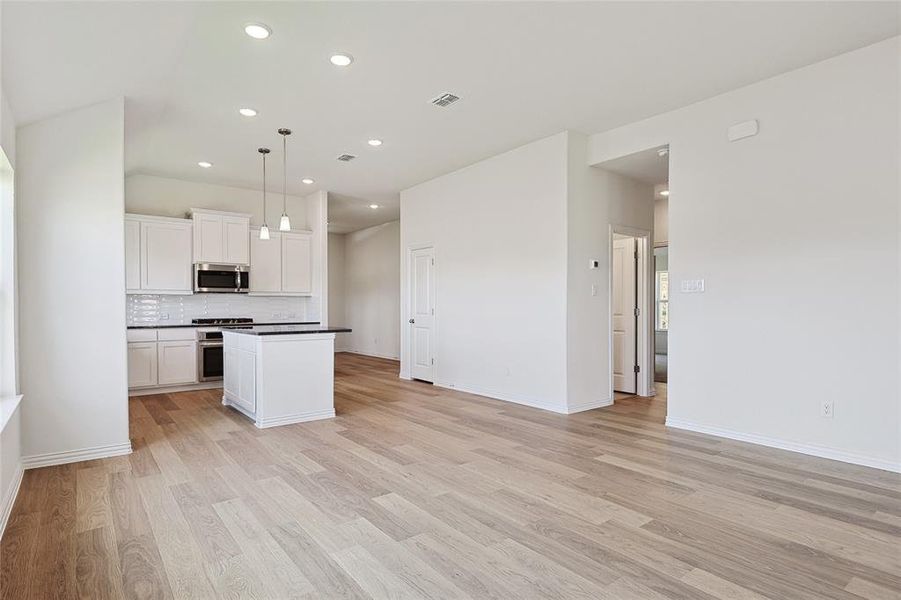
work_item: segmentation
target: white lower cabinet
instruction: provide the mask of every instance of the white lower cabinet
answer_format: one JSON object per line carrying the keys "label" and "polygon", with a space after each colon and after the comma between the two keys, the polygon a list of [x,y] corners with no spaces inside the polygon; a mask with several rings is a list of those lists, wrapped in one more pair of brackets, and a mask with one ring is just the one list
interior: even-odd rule
{"label": "white lower cabinet", "polygon": [[197,342],[193,341],[162,341],[157,343],[158,355],[158,382],[159,386],[195,383],[197,379]]}
{"label": "white lower cabinet", "polygon": [[233,403],[237,405],[249,414],[254,414],[256,410],[256,358],[254,352],[241,348],[226,348],[224,350],[224,378],[223,385],[225,396],[229,397]]}
{"label": "white lower cabinet", "polygon": [[127,333],[128,385],[129,389],[193,384],[197,382],[197,347],[194,330],[189,328],[177,328],[173,329],[130,329]]}
{"label": "white lower cabinet", "polygon": [[158,358],[156,342],[141,342],[139,343],[129,343],[127,351],[128,367],[128,388],[148,387],[157,385],[158,375]]}

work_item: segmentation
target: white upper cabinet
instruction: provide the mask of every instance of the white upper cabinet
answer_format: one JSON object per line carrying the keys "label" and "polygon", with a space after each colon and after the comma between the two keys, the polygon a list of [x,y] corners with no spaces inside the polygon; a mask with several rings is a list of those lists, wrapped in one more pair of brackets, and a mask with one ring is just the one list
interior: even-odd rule
{"label": "white upper cabinet", "polygon": [[312,293],[311,235],[303,233],[290,233],[281,235],[282,257],[282,292],[289,293],[307,295]]}
{"label": "white upper cabinet", "polygon": [[270,233],[271,239],[267,240],[259,240],[258,230],[251,230],[250,241],[251,264],[250,293],[281,293],[282,269],[282,257],[281,234],[274,232]]}
{"label": "white upper cabinet", "polygon": [[179,294],[192,294],[192,224],[190,220],[137,215],[127,215],[125,221],[126,263],[126,293]]}
{"label": "white upper cabinet", "polygon": [[223,254],[224,258],[223,262],[227,264],[240,264],[244,265],[249,264],[249,227],[250,221],[249,217],[223,216]]}
{"label": "white upper cabinet", "polygon": [[194,226],[193,263],[202,263],[248,265],[250,260],[249,239],[250,214],[235,213],[197,209],[192,209],[191,213]]}
{"label": "white upper cabinet", "polygon": [[289,296],[308,296],[312,294],[312,253],[311,232],[270,232],[270,240],[259,240],[258,229],[254,228],[250,236],[251,263],[250,290],[251,294]]}

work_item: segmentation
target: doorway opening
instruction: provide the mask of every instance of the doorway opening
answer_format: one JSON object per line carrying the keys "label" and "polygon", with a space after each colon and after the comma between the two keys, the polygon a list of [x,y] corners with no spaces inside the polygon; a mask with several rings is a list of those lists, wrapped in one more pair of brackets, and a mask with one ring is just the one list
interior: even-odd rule
{"label": "doorway opening", "polygon": [[632,226],[610,226],[610,354],[611,394],[615,402],[629,395],[666,397],[668,374],[669,283],[668,214],[669,184],[669,146],[657,146],[604,162],[601,167],[629,179],[635,184],[628,198],[630,203],[619,206],[618,221]]}
{"label": "doorway opening", "polygon": [[611,396],[615,399],[633,395],[650,396],[654,394],[652,370],[653,339],[651,335],[650,311],[652,296],[650,287],[652,232],[623,226],[610,226],[610,280],[609,284],[610,300],[610,350]]}

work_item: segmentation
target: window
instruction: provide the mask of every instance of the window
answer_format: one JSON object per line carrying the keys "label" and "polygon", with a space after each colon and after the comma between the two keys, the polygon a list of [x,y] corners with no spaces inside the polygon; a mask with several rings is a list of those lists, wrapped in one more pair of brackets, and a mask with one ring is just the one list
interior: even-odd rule
{"label": "window", "polygon": [[668,289],[669,285],[668,276],[668,271],[656,271],[656,329],[659,331],[668,331]]}
{"label": "window", "polygon": [[655,268],[655,307],[656,311],[655,320],[655,329],[658,331],[667,331],[669,323],[669,309],[668,311],[669,291],[668,256],[668,247],[663,246],[654,248]]}

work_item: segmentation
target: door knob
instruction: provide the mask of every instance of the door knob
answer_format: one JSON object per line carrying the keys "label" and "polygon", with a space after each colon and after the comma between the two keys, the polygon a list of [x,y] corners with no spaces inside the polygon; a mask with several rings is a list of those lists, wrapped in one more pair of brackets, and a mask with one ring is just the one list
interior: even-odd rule
{"label": "door knob", "polygon": [[412,318],[410,318],[409,321],[410,324],[414,324],[415,322],[416,321]]}

